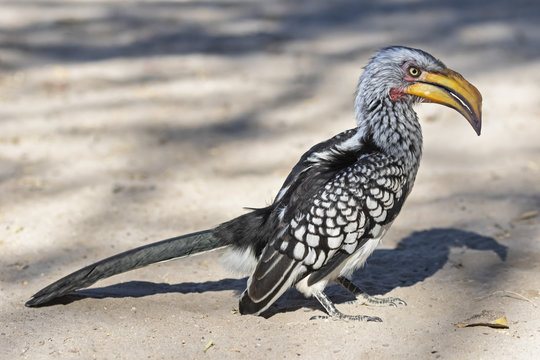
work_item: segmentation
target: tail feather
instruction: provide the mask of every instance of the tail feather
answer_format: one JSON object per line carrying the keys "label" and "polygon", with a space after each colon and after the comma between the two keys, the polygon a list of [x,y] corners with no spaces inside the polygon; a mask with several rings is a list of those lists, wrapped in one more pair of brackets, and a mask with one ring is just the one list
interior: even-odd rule
{"label": "tail feather", "polygon": [[39,306],[59,297],[79,289],[87,287],[101,279],[155,263],[215,249],[219,247],[229,245],[221,236],[215,236],[213,229],[176,237],[140,247],[121,253],[85,267],[72,273],[37,292],[25,305],[29,307]]}

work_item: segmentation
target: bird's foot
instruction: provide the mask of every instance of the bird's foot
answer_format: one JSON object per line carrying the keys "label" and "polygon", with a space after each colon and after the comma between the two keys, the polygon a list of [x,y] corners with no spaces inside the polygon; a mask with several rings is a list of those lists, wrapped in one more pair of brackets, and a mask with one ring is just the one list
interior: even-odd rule
{"label": "bird's foot", "polygon": [[335,320],[356,321],[363,321],[382,322],[381,318],[375,316],[357,315],[348,315],[344,314],[339,311],[328,297],[321,291],[314,294],[317,299],[325,309],[328,315],[324,316],[314,316],[310,318],[310,320],[329,319]]}
{"label": "bird's foot", "polygon": [[309,319],[312,320],[329,320],[327,319],[336,320],[355,321],[370,322],[382,322],[382,318],[374,316],[358,315],[347,315],[340,312],[338,314],[328,315],[319,315],[313,316]]}
{"label": "bird's foot", "polygon": [[349,301],[347,304],[356,304],[376,306],[391,306],[395,307],[402,306],[407,306],[407,303],[403,300],[399,298],[395,297],[390,297],[382,298],[371,296],[365,293],[356,294],[356,300]]}
{"label": "bird's foot", "polygon": [[348,279],[344,277],[340,277],[335,280],[344,287],[356,297],[356,300],[350,301],[346,303],[351,304],[356,304],[376,306],[390,306],[397,307],[400,305],[406,306],[407,305],[405,301],[399,298],[395,297],[380,298],[369,295],[353,283]]}

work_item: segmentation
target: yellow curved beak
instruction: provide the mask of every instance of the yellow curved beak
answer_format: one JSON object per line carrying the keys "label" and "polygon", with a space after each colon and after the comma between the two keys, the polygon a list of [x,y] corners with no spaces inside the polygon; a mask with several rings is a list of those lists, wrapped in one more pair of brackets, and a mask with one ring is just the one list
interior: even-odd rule
{"label": "yellow curved beak", "polygon": [[427,102],[432,102],[444,105],[453,108],[465,117],[479,136],[481,132],[481,116],[482,96],[478,90],[458,73],[450,69],[446,69],[442,74],[425,72],[421,75],[416,82],[405,89],[406,93],[421,97]]}

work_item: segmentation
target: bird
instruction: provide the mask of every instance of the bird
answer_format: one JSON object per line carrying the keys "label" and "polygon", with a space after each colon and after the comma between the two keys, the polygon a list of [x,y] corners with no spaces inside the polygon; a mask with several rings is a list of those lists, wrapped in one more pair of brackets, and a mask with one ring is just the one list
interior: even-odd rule
{"label": "bird", "polygon": [[227,247],[231,259],[249,272],[246,289],[240,295],[238,311],[242,314],[261,315],[290,288],[295,287],[307,297],[315,297],[328,314],[314,318],[329,318],[337,320],[383,321],[377,316],[343,314],[323,291],[330,283],[338,283],[353,294],[361,304],[390,306],[407,305],[399,298],[382,298],[369,295],[350,280],[352,273],[363,265],[379,243],[399,213],[414,184],[422,153],[422,131],[414,106],[423,102],[437,103],[454,109],[468,121],[478,136],[481,131],[482,96],[475,86],[435,57],[422,50],[403,46],[390,46],[378,50],[368,62],[359,78],[354,103],[356,126],[310,148],[294,166],[271,204],[262,208],[257,208],[213,228],[164,240],[127,251],[82,268],[42,289],[31,297],[25,306],[32,307],[45,305],[55,299],[91,285],[100,279],[154,263]]}

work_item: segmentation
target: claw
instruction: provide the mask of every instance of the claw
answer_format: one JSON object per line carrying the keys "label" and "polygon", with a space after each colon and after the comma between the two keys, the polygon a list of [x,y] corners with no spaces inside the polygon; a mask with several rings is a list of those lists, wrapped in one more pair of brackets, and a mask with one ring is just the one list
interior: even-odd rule
{"label": "claw", "polygon": [[379,317],[373,316],[375,317],[370,317],[368,316],[366,320],[366,321],[381,322],[382,322],[382,319]]}

